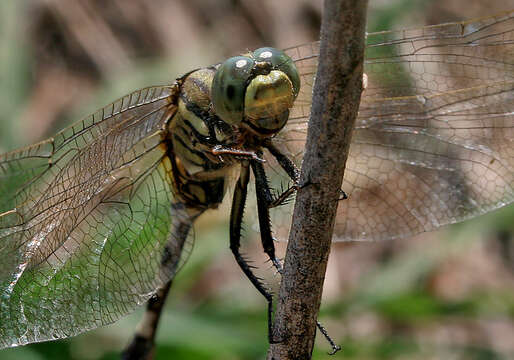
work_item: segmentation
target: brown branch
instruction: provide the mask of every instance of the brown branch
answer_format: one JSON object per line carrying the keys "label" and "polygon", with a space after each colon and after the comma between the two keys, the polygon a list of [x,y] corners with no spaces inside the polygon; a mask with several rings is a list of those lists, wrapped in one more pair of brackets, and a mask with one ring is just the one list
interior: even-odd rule
{"label": "brown branch", "polygon": [[299,190],[297,196],[278,301],[274,327],[274,336],[280,343],[270,345],[267,359],[311,359],[316,329],[316,320],[319,308],[340,190],[352,132],[361,96],[364,49],[365,18],[367,7],[367,0],[326,0],[324,6],[324,16],[321,29],[320,61],[314,88],[313,103]]}

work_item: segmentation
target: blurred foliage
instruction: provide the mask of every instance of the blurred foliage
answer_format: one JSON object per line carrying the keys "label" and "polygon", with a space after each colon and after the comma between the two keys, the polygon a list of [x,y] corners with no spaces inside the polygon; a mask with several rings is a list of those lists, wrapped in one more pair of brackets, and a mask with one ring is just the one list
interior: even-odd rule
{"label": "blurred foliage", "polygon": [[[2,151],[49,136],[64,125],[138,87],[171,82],[173,78],[193,68],[213,63],[239,51],[264,45],[289,46],[317,39],[322,0],[273,2],[229,1],[154,1],[150,7],[142,1],[34,1],[5,1],[0,3],[0,145]],[[424,234],[413,239],[375,244],[335,244],[327,273],[325,297],[319,318],[343,349],[335,358],[362,359],[514,359],[514,245],[512,241],[514,209],[512,207],[434,234]],[[228,249],[227,212],[204,215],[196,227],[196,245],[189,261],[176,278],[159,331],[156,359],[263,359],[267,348],[265,303],[240,272]],[[480,1],[377,1],[370,1],[369,31],[447,21],[479,16],[514,7],[513,1],[493,1],[484,8]],[[37,344],[1,351],[0,359],[116,359],[132,334],[141,314],[141,310],[112,325],[68,340]],[[318,336],[313,359],[325,359],[330,346]],[[258,240],[248,241],[247,252],[253,256],[260,252]],[[81,11],[91,17],[77,29]]]}

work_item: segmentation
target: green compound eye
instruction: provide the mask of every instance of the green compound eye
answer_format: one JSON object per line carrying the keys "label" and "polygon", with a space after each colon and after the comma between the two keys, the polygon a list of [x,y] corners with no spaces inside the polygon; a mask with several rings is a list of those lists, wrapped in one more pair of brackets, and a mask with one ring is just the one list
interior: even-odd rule
{"label": "green compound eye", "polygon": [[252,128],[254,132],[264,136],[271,136],[282,129],[286,123],[291,109],[300,89],[300,77],[293,60],[282,51],[269,47],[264,47],[256,50],[246,56],[239,56],[228,59],[218,67],[212,83],[211,92],[211,97],[214,110],[219,117],[228,124],[239,126],[242,122]]}
{"label": "green compound eye", "polygon": [[256,62],[260,62],[264,61],[270,63],[274,69],[280,70],[286,74],[290,80],[293,86],[294,96],[295,98],[297,96],[300,88],[300,79],[297,68],[291,58],[282,51],[271,47],[264,47],[258,49],[253,52],[254,58]]}
{"label": "green compound eye", "polygon": [[216,113],[221,119],[230,124],[235,125],[239,124],[243,119],[246,86],[250,77],[252,76],[252,70],[255,63],[253,59],[243,56],[236,56],[228,59],[218,68],[214,77],[212,85],[212,102]]}

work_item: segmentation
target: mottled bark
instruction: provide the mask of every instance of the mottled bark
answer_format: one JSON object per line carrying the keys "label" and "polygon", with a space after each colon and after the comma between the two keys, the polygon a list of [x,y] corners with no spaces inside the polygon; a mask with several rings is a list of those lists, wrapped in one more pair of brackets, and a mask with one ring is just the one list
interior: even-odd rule
{"label": "mottled bark", "polygon": [[317,313],[319,309],[325,273],[330,248],[335,216],[353,127],[357,115],[362,87],[362,81],[367,1],[357,0],[325,0],[321,32],[320,60],[313,95],[313,103],[299,190],[297,196],[279,296],[274,327],[274,337],[282,342],[270,346],[267,359],[310,359],[315,338]]}

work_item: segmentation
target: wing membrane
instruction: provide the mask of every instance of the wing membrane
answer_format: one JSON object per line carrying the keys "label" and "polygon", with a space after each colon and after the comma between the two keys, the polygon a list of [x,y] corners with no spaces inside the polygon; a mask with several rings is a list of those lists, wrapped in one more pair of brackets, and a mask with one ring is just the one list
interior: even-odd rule
{"label": "wing membrane", "polygon": [[186,239],[178,232],[192,221],[184,210],[177,206],[172,207],[173,199],[169,178],[170,165],[162,145],[161,128],[174,109],[169,103],[172,87],[155,87],[134,92],[41,143],[0,157],[0,191],[11,196],[2,200],[2,213],[0,217],[0,347],[4,347],[70,336],[101,325],[111,323],[149,298],[176,271]]}
{"label": "wing membrane", "polygon": [[[130,132],[133,141],[159,129],[161,119],[158,112],[165,106],[171,90],[169,86],[147,88],[134,92],[99,110],[90,116],[73,124],[60,132],[53,137],[40,143],[8,153],[0,155],[0,193],[8,195],[0,200],[0,213],[8,211],[31,198],[39,198],[34,195],[46,188],[40,184],[54,178],[66,165],[68,159],[84,148],[101,138],[107,138],[107,132],[112,132],[125,127],[135,127],[134,131]],[[101,154],[101,158],[110,159],[107,155]],[[125,144],[132,139],[124,138]],[[119,142],[123,138],[117,137]],[[111,146],[112,150],[116,146]]]}
{"label": "wing membrane", "polygon": [[[378,240],[404,237],[467,219],[511,203],[514,195],[514,35],[514,12],[507,12],[496,16],[472,21],[432,26],[419,29],[368,34],[365,68],[369,84],[363,95],[351,146],[343,187],[350,199],[341,202],[335,231],[337,240]],[[292,55],[302,74],[303,91],[292,113],[292,119],[282,137],[278,139],[287,153],[300,161],[306,132],[306,120],[310,111],[310,100],[319,44],[315,43],[286,50]]]}

